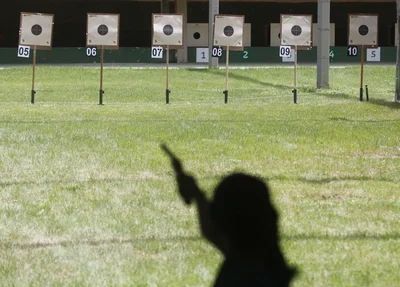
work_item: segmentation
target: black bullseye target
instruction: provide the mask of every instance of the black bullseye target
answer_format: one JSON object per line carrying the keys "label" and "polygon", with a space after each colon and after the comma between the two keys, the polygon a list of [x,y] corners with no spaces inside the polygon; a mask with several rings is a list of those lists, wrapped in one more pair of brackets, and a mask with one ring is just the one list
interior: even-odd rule
{"label": "black bullseye target", "polygon": [[101,26],[100,24],[97,30],[99,35],[104,36],[108,34],[109,30],[107,26],[103,24]]}
{"label": "black bullseye target", "polygon": [[231,26],[226,26],[223,31],[224,35],[228,37],[231,37],[234,33],[234,28]]}
{"label": "black bullseye target", "polygon": [[43,29],[42,28],[40,25],[36,24],[32,26],[31,31],[33,35],[38,36],[41,34],[42,34]]}
{"label": "black bullseye target", "polygon": [[301,35],[302,31],[302,28],[298,25],[294,25],[291,29],[291,33],[295,36],[297,36]]}
{"label": "black bullseye target", "polygon": [[168,36],[172,35],[174,31],[174,30],[172,26],[168,24],[169,25],[165,25],[163,28],[163,33]]}
{"label": "black bullseye target", "polygon": [[361,25],[358,30],[360,35],[365,36],[368,34],[369,30],[368,26],[364,25]]}

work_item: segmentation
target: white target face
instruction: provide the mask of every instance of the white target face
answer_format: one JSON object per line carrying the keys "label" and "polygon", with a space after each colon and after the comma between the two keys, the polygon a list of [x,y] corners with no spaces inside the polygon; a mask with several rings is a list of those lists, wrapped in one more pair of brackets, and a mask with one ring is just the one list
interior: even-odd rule
{"label": "white target face", "polygon": [[187,23],[186,36],[187,42],[186,42],[188,47],[208,47],[208,23]]}
{"label": "white target face", "polygon": [[28,13],[22,12],[21,15],[20,30],[19,45],[31,46],[48,47],[50,48],[52,44],[52,35],[53,21],[54,15],[46,14]]}
{"label": "white target face", "polygon": [[281,45],[304,46],[312,46],[312,15],[281,15]]}
{"label": "white target face", "polygon": [[349,32],[348,45],[359,45],[374,46],[378,45],[378,15],[349,15]]}
{"label": "white target face", "polygon": [[280,23],[271,23],[270,26],[270,46],[281,46],[281,36],[280,38],[281,28]]}
{"label": "white target face", "polygon": [[89,12],[87,20],[87,37],[86,46],[102,46],[108,48],[118,48],[119,44],[119,14],[90,14]]}
{"label": "white target face", "polygon": [[243,39],[244,15],[215,15],[214,23],[213,46],[225,46],[243,48],[244,44]]}
{"label": "white target face", "polygon": [[166,45],[174,47],[183,47],[183,14],[152,14],[153,27],[153,31],[152,44],[155,46],[166,46]]}

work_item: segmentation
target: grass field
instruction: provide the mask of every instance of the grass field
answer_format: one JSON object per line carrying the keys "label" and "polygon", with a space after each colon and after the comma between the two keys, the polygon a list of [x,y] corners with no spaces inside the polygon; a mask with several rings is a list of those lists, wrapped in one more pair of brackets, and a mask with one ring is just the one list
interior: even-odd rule
{"label": "grass field", "polygon": [[243,171],[264,177],[271,187],[274,201],[280,213],[281,244],[289,262],[301,271],[292,286],[400,286],[400,104],[393,102],[394,67],[366,66],[365,83],[369,85],[370,101],[359,102],[359,67],[332,68],[330,73],[331,89],[315,90],[316,72],[315,67],[300,67],[298,71],[298,105],[293,104],[292,89],[293,70],[289,68],[230,69],[229,104],[223,102],[225,70],[170,69],[170,105],[165,105],[165,70],[106,68],[104,72],[104,106],[98,106],[99,68],[38,66],[36,76],[36,103],[30,104],[31,67],[0,69],[0,286],[211,286],[222,258],[215,249],[200,237],[195,209],[186,207],[177,194],[170,163],[158,146],[164,141],[183,161],[186,169],[196,176],[203,189],[211,196],[213,188],[223,176],[233,171]]}

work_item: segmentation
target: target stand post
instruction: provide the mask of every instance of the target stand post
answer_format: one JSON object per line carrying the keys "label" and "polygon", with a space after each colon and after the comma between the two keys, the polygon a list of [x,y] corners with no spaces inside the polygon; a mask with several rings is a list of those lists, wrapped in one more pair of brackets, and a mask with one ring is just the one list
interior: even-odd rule
{"label": "target stand post", "polygon": [[36,61],[36,44],[34,47],[33,62],[32,77],[32,81],[31,98],[31,104],[34,104],[35,100],[35,93],[36,95],[35,86],[35,79]]}
{"label": "target stand post", "polygon": [[169,89],[169,78],[168,74],[169,70],[169,45],[167,45],[166,50],[166,104],[169,104],[169,94],[172,92]]}
{"label": "target stand post", "polygon": [[361,62],[360,79],[360,101],[363,101],[363,84],[364,68],[364,47],[362,44],[361,49]]}
{"label": "target stand post", "polygon": [[101,46],[100,57],[101,62],[100,75],[100,82],[99,99],[99,105],[103,105],[103,96],[104,92],[103,87],[103,74],[104,56],[104,48],[105,47]]}
{"label": "target stand post", "polygon": [[294,51],[294,89],[292,90],[293,96],[294,104],[297,104],[297,46],[295,46]]}
{"label": "target stand post", "polygon": [[228,103],[228,95],[229,73],[229,46],[227,46],[226,49],[226,73],[225,90],[223,91],[224,97],[224,102],[225,104]]}

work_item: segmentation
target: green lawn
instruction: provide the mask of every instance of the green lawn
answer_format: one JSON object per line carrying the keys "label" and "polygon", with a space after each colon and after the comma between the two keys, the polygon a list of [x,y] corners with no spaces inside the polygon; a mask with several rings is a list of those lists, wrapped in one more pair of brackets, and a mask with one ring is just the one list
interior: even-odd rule
{"label": "green lawn", "polygon": [[315,90],[316,68],[300,67],[298,71],[298,105],[292,103],[293,68],[230,69],[229,103],[224,105],[225,70],[170,69],[170,105],[165,105],[165,69],[104,68],[104,106],[98,106],[99,68],[38,66],[36,76],[36,102],[30,105],[31,67],[0,69],[0,286],[15,286],[211,286],[222,258],[215,249],[200,237],[195,207],[187,208],[177,195],[169,161],[158,147],[164,141],[183,161],[186,169],[195,175],[209,197],[221,177],[233,171],[243,171],[264,177],[271,187],[275,204],[279,210],[283,249],[289,262],[301,271],[292,286],[400,286],[400,103],[393,103],[395,67],[365,66],[365,83],[369,85],[370,101],[359,102],[359,67],[331,68],[331,90]]}

